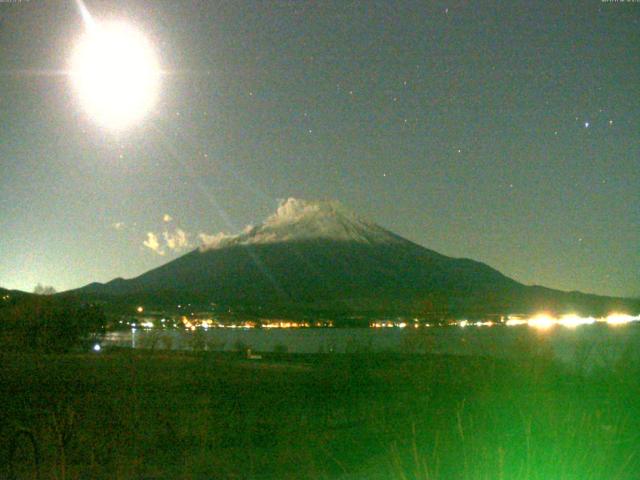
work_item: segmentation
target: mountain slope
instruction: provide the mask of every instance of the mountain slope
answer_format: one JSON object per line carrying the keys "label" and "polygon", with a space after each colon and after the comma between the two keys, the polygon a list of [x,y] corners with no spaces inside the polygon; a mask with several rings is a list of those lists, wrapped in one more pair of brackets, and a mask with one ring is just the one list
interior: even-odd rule
{"label": "mountain slope", "polygon": [[18,290],[11,290],[3,288],[0,287],[0,299],[4,299],[7,300],[11,298],[28,297],[33,296],[33,294],[26,292]]}
{"label": "mountain slope", "polygon": [[273,312],[317,312],[431,315],[475,315],[532,311],[541,308],[599,313],[625,303],[619,300],[524,286],[486,265],[472,260],[451,258],[417,245],[355,215],[335,202],[306,202],[289,198],[261,225],[248,228],[241,234],[204,237],[202,247],[164,265],[129,280],[117,279],[106,284],[91,284],[75,292],[82,295],[132,301],[147,301],[169,305],[179,303],[217,303]]}

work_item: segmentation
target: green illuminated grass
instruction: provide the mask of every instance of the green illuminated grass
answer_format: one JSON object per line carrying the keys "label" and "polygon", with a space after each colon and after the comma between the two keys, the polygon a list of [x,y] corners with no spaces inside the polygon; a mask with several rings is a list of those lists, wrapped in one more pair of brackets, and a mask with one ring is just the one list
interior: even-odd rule
{"label": "green illuminated grass", "polygon": [[15,447],[13,462],[18,478],[36,478],[33,452],[27,434],[15,434],[21,430],[32,433],[39,449],[40,473],[42,479],[171,478],[452,479],[635,479],[640,471],[640,369],[624,361],[584,376],[568,373],[542,353],[530,351],[512,362],[488,358],[409,355],[311,355],[265,354],[262,361],[248,361],[234,354],[122,351],[91,355],[0,355],[0,393],[3,407],[0,414],[0,479],[9,476],[9,452]]}

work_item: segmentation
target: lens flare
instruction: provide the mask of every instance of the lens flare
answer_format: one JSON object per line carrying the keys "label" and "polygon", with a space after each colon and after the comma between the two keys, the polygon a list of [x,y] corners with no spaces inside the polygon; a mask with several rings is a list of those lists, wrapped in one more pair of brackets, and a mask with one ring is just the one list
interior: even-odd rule
{"label": "lens flare", "polygon": [[625,325],[634,322],[640,322],[640,315],[635,316],[622,313],[612,313],[605,317],[596,318],[592,317],[582,317],[576,314],[567,314],[557,318],[551,316],[545,313],[541,313],[533,317],[526,319],[515,317],[510,317],[505,323],[506,326],[512,326],[525,325],[541,330],[546,330],[556,325],[571,329],[584,325],[591,325],[597,322],[602,323],[606,323],[612,326]]}
{"label": "lens flare", "polygon": [[612,313],[606,317],[607,324],[615,326],[618,325],[622,325],[627,324],[631,322],[640,321],[640,316],[634,316],[626,314],[618,313]]}
{"label": "lens flare", "polygon": [[548,315],[544,314],[540,314],[528,320],[528,325],[539,330],[545,330],[549,329],[554,326],[556,322],[553,318]]}
{"label": "lens flare", "polygon": [[595,318],[589,317],[581,317],[577,315],[573,314],[563,315],[558,321],[558,325],[559,324],[564,327],[572,329],[582,325],[586,325],[595,323]]}
{"label": "lens flare", "polygon": [[509,326],[518,326],[527,324],[527,321],[523,319],[514,318],[510,318],[506,321],[506,325]]}

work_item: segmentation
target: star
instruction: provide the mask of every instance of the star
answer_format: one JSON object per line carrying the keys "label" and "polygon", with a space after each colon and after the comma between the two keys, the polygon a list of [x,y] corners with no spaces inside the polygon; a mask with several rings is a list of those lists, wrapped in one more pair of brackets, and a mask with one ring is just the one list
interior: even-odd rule
{"label": "star", "polygon": [[589,128],[590,124],[591,123],[587,121],[587,122],[584,123],[584,127],[587,128]]}

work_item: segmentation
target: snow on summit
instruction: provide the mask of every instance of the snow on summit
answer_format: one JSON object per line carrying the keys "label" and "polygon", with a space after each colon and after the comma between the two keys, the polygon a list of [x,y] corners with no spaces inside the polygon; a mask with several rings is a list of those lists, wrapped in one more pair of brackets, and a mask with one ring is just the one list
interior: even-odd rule
{"label": "snow on summit", "polygon": [[212,235],[200,234],[202,251],[236,245],[258,244],[320,239],[366,243],[397,243],[400,238],[375,224],[360,218],[337,201],[307,201],[294,198],[290,198],[281,202],[275,213],[271,215],[261,224],[257,226],[247,226],[242,233],[235,235],[230,235],[223,233]]}

